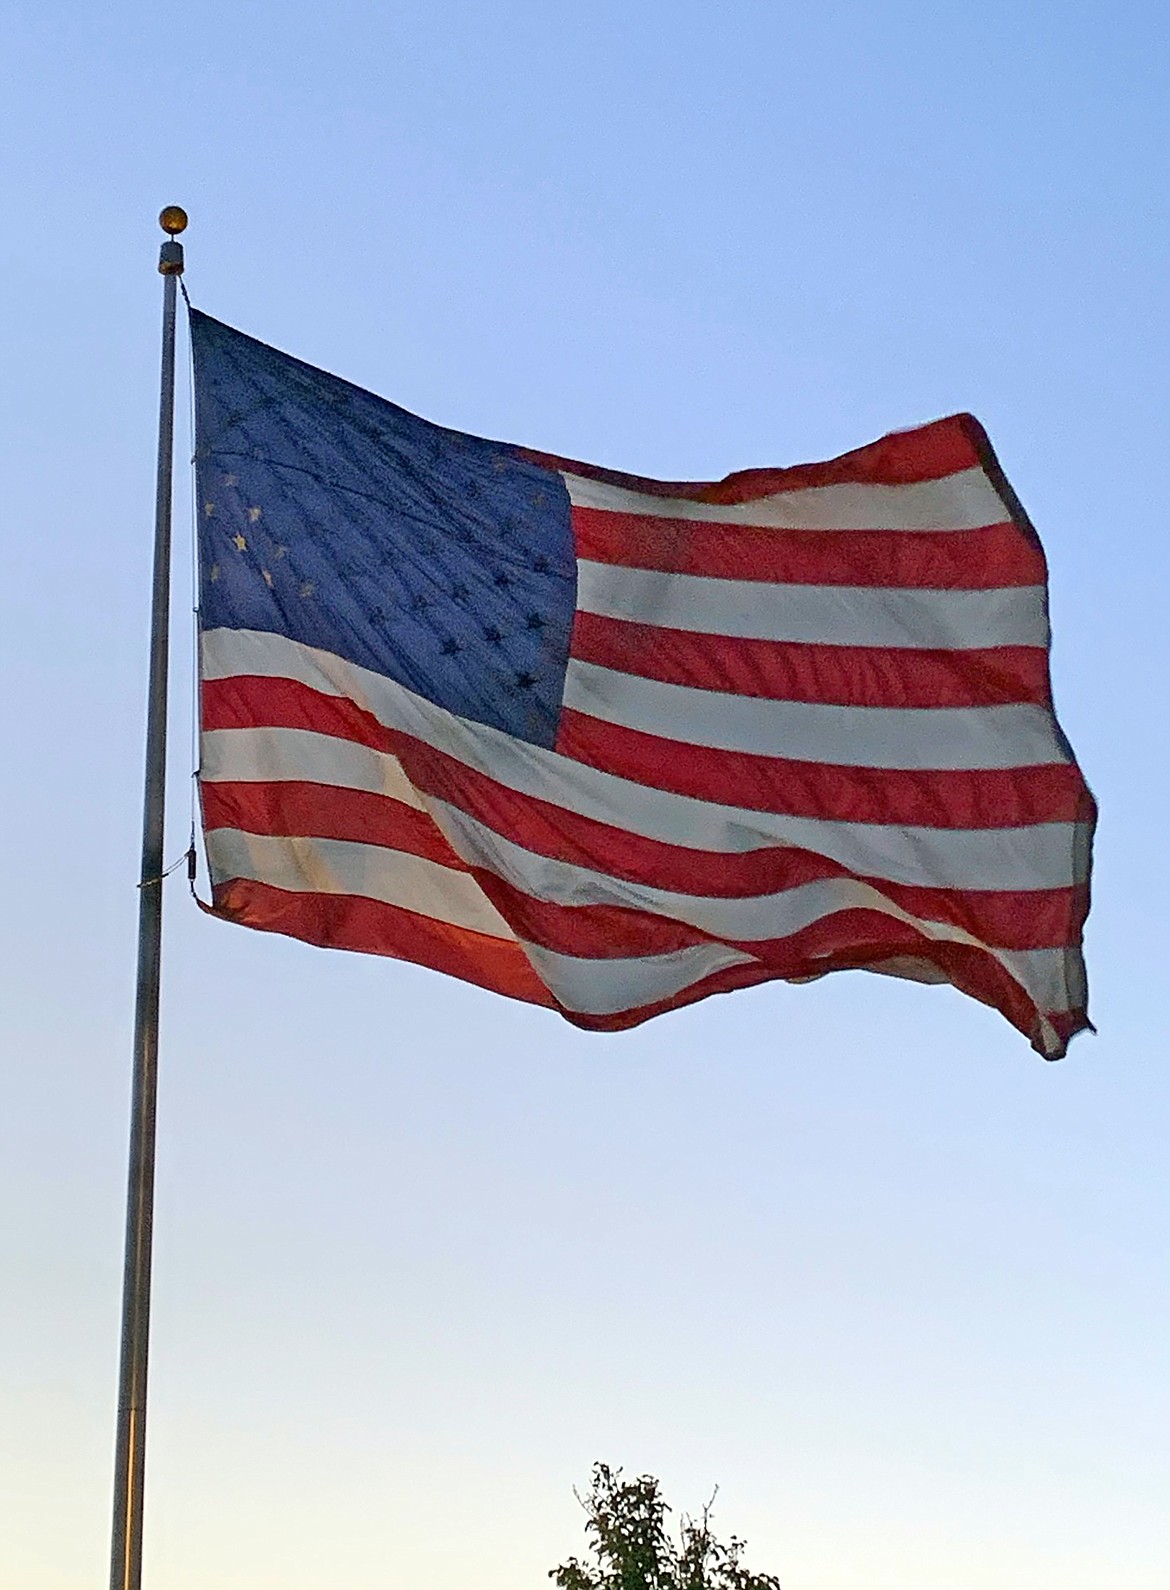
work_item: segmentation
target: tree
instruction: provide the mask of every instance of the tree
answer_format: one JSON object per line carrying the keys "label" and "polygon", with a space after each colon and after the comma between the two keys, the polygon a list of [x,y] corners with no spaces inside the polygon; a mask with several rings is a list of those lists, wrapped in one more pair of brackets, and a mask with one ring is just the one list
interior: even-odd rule
{"label": "tree", "polygon": [[724,1545],[715,1539],[710,1529],[711,1504],[706,1504],[697,1520],[683,1514],[676,1542],[666,1524],[670,1509],[662,1498],[658,1480],[648,1474],[626,1481],[621,1470],[599,1463],[594,1466],[589,1493],[579,1498],[585,1511],[590,1561],[584,1562],[575,1557],[549,1572],[559,1590],[781,1590],[775,1576],[752,1573],[739,1562],[745,1543],[733,1535]]}

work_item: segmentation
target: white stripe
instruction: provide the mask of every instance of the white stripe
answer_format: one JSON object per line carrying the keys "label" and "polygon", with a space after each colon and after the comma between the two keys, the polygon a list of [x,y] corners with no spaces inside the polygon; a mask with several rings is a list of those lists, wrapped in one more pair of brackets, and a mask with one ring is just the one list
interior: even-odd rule
{"label": "white stripe", "polygon": [[204,731],[201,737],[200,778],[202,782],[271,782],[302,781],[373,793],[399,801],[417,810],[426,810],[423,799],[408,779],[396,757],[347,740],[311,731],[258,727],[245,730]]}
{"label": "white stripe", "polygon": [[1064,947],[1011,952],[992,947],[957,925],[917,917],[867,883],[847,878],[822,879],[770,894],[735,897],[697,895],[659,889],[535,853],[503,836],[449,802],[428,799],[428,811],[457,853],[470,865],[487,869],[529,896],[560,906],[619,906],[688,925],[715,938],[740,944],[783,939],[834,913],[852,910],[877,911],[933,941],[966,945],[995,957],[1042,1010],[1063,1010],[1084,1004],[1084,989],[1070,987]]}
{"label": "white stripe", "polygon": [[[1062,887],[1072,878],[1073,824],[1050,824],[1025,829],[957,831],[824,822],[722,807],[680,796],[636,786],[583,767],[581,779],[562,783],[551,793],[547,776],[534,776],[521,762],[507,769],[501,758],[475,757],[465,745],[460,760],[518,793],[547,800],[557,793],[561,806],[634,833],[686,848],[738,855],[779,843],[820,852],[859,872],[897,882],[928,883],[938,887],[1024,889]],[[265,782],[302,781],[383,794],[400,770],[395,757],[349,742],[309,731],[286,729],[211,730],[203,734],[201,778],[204,782]],[[638,808],[619,822],[615,804],[604,799],[615,784],[637,793],[627,798]]]}
{"label": "white stripe", "polygon": [[[1085,1010],[1087,994],[1083,957],[1073,950],[1044,949],[1025,951],[996,951],[996,957],[1008,972],[1022,987],[1037,1010],[1037,1020],[1033,1037],[1038,1038],[1044,1053],[1050,1058],[1058,1056],[1063,1048],[1062,1042],[1048,1016]],[[924,983],[945,983],[950,981],[941,970],[930,963],[911,956],[900,956],[868,965],[866,969],[876,973]]]}
{"label": "white stripe", "polygon": [[565,679],[564,705],[613,724],[690,745],[848,767],[914,770],[990,770],[1063,762],[1067,760],[1048,712],[1044,707],[1023,704],[973,708],[894,709],[769,700],[688,687],[616,671],[571,658]]}
{"label": "white stripe", "polygon": [[[619,906],[694,927],[716,939],[744,942],[782,939],[835,912],[858,909],[876,910],[936,941],[966,944],[995,956],[1040,1009],[1055,1013],[1083,1004],[1083,989],[1069,990],[1065,950],[995,951],[955,925],[919,920],[868,885],[849,879],[821,880],[769,895],[733,899],[693,896],[639,885],[529,852],[446,803],[434,801],[431,814],[462,858],[499,876],[528,896],[560,906]],[[243,877],[291,892],[352,895],[384,903],[501,939],[514,939],[516,935],[469,874],[405,852],[354,841],[258,835],[232,829],[216,829],[207,834],[209,865],[216,884]],[[752,960],[750,953],[735,951],[712,964],[692,950],[620,960],[557,955],[525,943],[525,950],[556,996],[573,1009],[604,1015],[670,996],[686,984],[672,981],[683,965],[698,964],[687,983],[721,966]],[[895,976],[909,973],[893,960],[881,968]],[[582,975],[560,980],[565,967]]]}
{"label": "white stripe", "polygon": [[214,829],[206,835],[209,866],[215,884],[235,879],[255,880],[286,891],[349,895],[375,900],[500,939],[515,940],[516,935],[469,874],[422,857],[374,845],[311,837],[284,837],[256,835],[233,829]]}
{"label": "white stripe", "polygon": [[752,963],[752,957],[719,944],[700,944],[661,955],[624,959],[578,958],[525,942],[523,947],[538,976],[566,1009],[588,1015],[609,1016],[674,997],[695,982],[727,967]]}
{"label": "white stripe", "polygon": [[578,561],[578,609],[593,614],[653,626],[728,637],[805,644],[956,650],[1014,645],[1046,647],[1049,636],[1043,585],[974,590],[823,586],[733,580],[623,567],[582,559]]}
{"label": "white stripe", "polygon": [[1041,948],[1022,951],[1001,951],[997,956],[1009,972],[1028,992],[1040,1011],[1057,1012],[1084,1009],[1087,1002],[1087,986],[1083,957],[1078,951]]}
{"label": "white stripe", "polygon": [[869,885],[847,878],[818,880],[769,894],[731,897],[698,895],[655,888],[532,852],[488,827],[449,802],[428,802],[431,815],[458,854],[470,864],[490,870],[529,896],[562,906],[613,906],[636,910],[691,926],[716,938],[741,942],[781,939],[805,928],[825,915],[848,909],[874,909],[934,936],[985,948],[980,941],[960,928],[921,922]]}
{"label": "white stripe", "polygon": [[[910,884],[967,889],[1043,889],[1064,887],[1076,881],[1077,826],[1068,822],[1007,829],[957,830],[849,823],[783,816],[710,803],[648,787],[604,773],[486,726],[460,719],[383,676],[287,638],[262,632],[220,629],[203,635],[203,677],[210,679],[236,674],[291,678],[327,694],[347,696],[386,725],[404,730],[509,788],[629,832],[690,849],[740,854],[782,843],[830,857],[853,872]],[[325,784],[344,785],[346,769],[354,769],[354,788],[380,788],[388,775],[385,756],[326,736],[295,730],[224,730],[203,734],[204,776],[213,779],[305,779]],[[250,735],[265,737],[250,747]]]}
{"label": "white stripe", "polygon": [[967,530],[1004,522],[1010,518],[1002,501],[982,469],[974,467],[940,479],[905,485],[843,484],[792,490],[736,504],[720,504],[654,495],[563,472],[572,505],[630,514],[716,523],[817,530]]}
{"label": "white stripe", "polygon": [[[517,942],[515,934],[470,876],[421,857],[372,845],[324,839],[261,836],[220,828],[207,835],[208,860],[215,883],[244,878],[295,893],[341,894],[374,900],[502,940]],[[579,958],[522,942],[523,951],[550,992],[569,1010],[592,1015],[611,1015],[670,998],[698,980],[728,966],[751,963],[751,956],[718,944],[701,944],[666,954],[629,958]]]}

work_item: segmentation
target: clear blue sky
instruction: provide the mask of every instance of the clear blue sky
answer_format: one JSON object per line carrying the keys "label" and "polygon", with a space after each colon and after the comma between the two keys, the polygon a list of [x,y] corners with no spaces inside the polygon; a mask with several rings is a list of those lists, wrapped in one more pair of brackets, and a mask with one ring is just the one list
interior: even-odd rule
{"label": "clear blue sky", "polygon": [[[789,1590],[1164,1590],[1170,1571],[1167,982],[1166,465],[1169,399],[1168,22],[1155,3],[597,3],[191,4],[24,0],[0,22],[8,85],[0,102],[3,698],[0,1198],[0,1583],[29,1590],[89,1590],[106,1572],[128,1086],[159,309],[155,215],[166,201],[186,205],[189,290],[212,313],[446,424],[676,479],[818,458],[961,407],[980,415],[1044,537],[1052,566],[1057,704],[1103,809],[1088,960],[1099,1032],[1047,1067],[1001,1019],[953,993],[860,976],[740,993],[608,1039],[405,965],[320,952],[202,919],[176,878],[168,895],[147,1565],[149,1590],[534,1590],[581,1538],[572,1489],[596,1457],[659,1473],[675,1501],[695,1508],[720,1484],[718,1517]],[[189,484],[180,476],[170,855],[186,844],[190,758]]]}

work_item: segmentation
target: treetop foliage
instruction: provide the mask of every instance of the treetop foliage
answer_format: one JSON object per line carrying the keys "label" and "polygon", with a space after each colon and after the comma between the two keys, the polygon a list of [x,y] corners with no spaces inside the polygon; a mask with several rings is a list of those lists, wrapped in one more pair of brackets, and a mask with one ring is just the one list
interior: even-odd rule
{"label": "treetop foliage", "polygon": [[649,1474],[626,1480],[623,1471],[598,1462],[594,1467],[588,1495],[579,1497],[586,1514],[586,1533],[589,1541],[588,1562],[574,1557],[549,1573],[559,1590],[781,1590],[775,1576],[750,1572],[740,1561],[745,1542],[733,1536],[721,1544],[711,1532],[711,1503],[706,1505],[697,1519],[682,1514],[676,1539],[668,1527],[667,1514],[671,1511],[661,1496],[659,1481]]}

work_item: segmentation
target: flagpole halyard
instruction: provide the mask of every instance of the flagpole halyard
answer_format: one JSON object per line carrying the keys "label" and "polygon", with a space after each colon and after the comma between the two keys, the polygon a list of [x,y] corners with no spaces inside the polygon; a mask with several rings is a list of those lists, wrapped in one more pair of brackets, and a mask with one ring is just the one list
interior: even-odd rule
{"label": "flagpole halyard", "polygon": [[164,286],[144,798],[141,862],[132,1099],[116,1440],[110,1590],[141,1590],[147,1376],[149,1335],[162,912],[174,413],[175,331],[178,281],[184,267],[183,247],[175,238],[187,225],[187,215],[178,206],[167,206],[158,217],[169,238],[161,245],[159,267]]}

